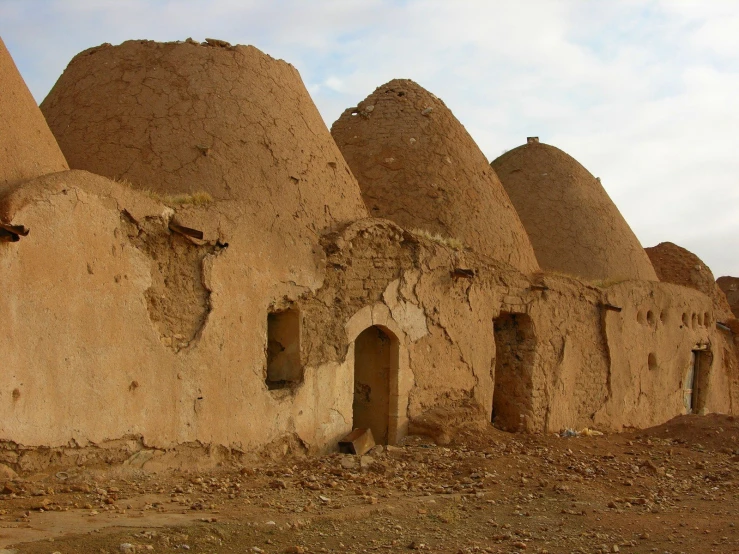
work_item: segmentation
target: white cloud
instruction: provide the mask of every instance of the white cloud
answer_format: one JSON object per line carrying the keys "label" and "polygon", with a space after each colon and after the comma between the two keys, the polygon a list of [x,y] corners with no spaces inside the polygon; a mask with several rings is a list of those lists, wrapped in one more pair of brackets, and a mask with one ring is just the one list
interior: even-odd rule
{"label": "white cloud", "polygon": [[736,201],[739,158],[733,154],[734,130],[739,127],[739,35],[735,2],[688,0],[623,0],[618,2],[466,0],[318,0],[310,2],[295,0],[179,0],[102,2],[98,0],[3,0],[0,4],[0,32],[37,98],[41,100],[74,53],[102,42],[118,43],[128,38],[167,40],[213,37],[256,46],[275,57],[283,58],[297,66],[329,126],[340,113],[392,78],[411,77],[443,99],[491,159],[534,134],[570,153],[599,177],[645,246],[667,239],[692,249],[719,274],[739,274],[739,251],[728,242],[739,234],[739,205]]}

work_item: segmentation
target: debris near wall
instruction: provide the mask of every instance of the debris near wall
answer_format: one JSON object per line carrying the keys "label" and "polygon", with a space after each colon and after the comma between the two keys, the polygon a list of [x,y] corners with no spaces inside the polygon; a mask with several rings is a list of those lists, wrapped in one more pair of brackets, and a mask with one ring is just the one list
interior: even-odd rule
{"label": "debris near wall", "polygon": [[723,276],[718,278],[716,282],[719,287],[724,293],[735,318],[739,318],[739,278],[730,276]]}
{"label": "debris near wall", "polygon": [[289,218],[314,231],[366,216],[358,187],[293,65],[271,58],[252,46],[227,46],[211,39],[209,43],[179,42],[127,41],[116,47],[106,44],[80,53],[71,62],[40,107],[72,167],[131,182],[134,187],[161,195],[208,193],[217,201],[231,200],[240,202],[240,209],[277,218]]}
{"label": "debris near wall", "polygon": [[355,107],[347,109],[332,126],[331,133],[360,185],[370,216],[389,219],[408,230],[418,229],[439,236],[441,240],[458,241],[481,254],[507,263],[526,274],[539,269],[533,250],[514,208],[482,153],[465,129],[441,100],[411,80],[396,79],[381,86]]}
{"label": "debris near wall", "polygon": [[462,397],[455,400],[449,398],[436,406],[411,419],[408,434],[428,437],[439,445],[458,444],[462,443],[473,442],[476,435],[484,435],[489,423],[484,411],[478,403],[469,398]]}
{"label": "debris near wall", "polygon": [[2,40],[0,38],[0,189],[16,183],[50,173],[66,170],[68,166],[41,112],[16,67]]}
{"label": "debris near wall", "polygon": [[548,271],[560,272],[589,280],[657,280],[655,273],[637,238],[597,178],[573,158],[558,148],[542,143],[536,139],[503,154],[491,164],[514,205],[530,239],[541,268]]}
{"label": "debris near wall", "polygon": [[645,249],[661,282],[672,283],[697,290],[705,294],[712,299],[716,313],[716,320],[724,322],[733,317],[730,306],[724,292],[716,282],[710,268],[697,256],[686,249],[670,242],[663,242],[653,247],[649,247]]}

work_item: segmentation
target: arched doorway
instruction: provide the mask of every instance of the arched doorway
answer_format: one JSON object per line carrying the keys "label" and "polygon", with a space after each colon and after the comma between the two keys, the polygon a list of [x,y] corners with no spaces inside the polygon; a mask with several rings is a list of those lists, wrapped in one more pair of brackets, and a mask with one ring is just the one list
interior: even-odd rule
{"label": "arched doorway", "polygon": [[391,383],[397,381],[399,354],[399,343],[397,337],[387,329],[379,326],[371,326],[357,336],[354,346],[354,386],[353,409],[353,428],[371,428],[376,444],[388,444],[391,407]]}

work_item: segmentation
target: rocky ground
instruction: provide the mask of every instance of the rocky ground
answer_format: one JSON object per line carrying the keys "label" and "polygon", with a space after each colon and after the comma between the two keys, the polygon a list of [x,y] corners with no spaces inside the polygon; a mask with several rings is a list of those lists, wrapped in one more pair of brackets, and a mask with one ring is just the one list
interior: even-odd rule
{"label": "rocky ground", "polygon": [[516,552],[643,553],[739,552],[739,417],[711,415],[681,417],[653,429],[612,435],[566,437],[504,433],[491,427],[459,429],[452,443],[441,447],[422,437],[409,437],[401,447],[377,447],[365,458],[336,454],[315,458],[294,458],[248,467],[226,466],[210,470],[171,470],[154,473],[132,468],[78,468],[9,478],[0,496],[0,552],[52,554],[144,552],[255,553],[388,552],[501,553]]}

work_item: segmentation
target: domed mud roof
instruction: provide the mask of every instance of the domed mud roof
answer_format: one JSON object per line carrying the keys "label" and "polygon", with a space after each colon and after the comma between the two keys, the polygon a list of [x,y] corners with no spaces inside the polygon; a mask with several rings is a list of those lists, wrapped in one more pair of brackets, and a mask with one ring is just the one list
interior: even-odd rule
{"label": "domed mud roof", "polygon": [[0,41],[0,189],[8,185],[47,174],[68,169],[67,164],[39,108],[18,71],[1,38]]}
{"label": "domed mud roof", "polygon": [[251,46],[231,46],[226,42],[208,39],[207,43],[179,42],[128,41],[118,46],[104,45],[83,52],[74,58],[40,107],[72,167],[130,182],[135,187],[166,195],[206,192],[218,200],[237,200],[292,216],[299,213],[313,219],[319,228],[336,221],[347,221],[366,216],[359,189],[311,99],[296,69],[284,61],[274,59]]}
{"label": "domed mud roof", "polygon": [[364,200],[371,215],[389,219],[409,230],[421,229],[431,233],[457,239],[478,252],[508,263],[526,273],[536,271],[538,267],[529,239],[506,193],[480,150],[465,129],[442,101],[411,80],[393,80],[377,89],[356,107],[346,110],[332,126],[331,132],[353,173],[358,179]]}
{"label": "domed mud roof", "polygon": [[710,268],[697,256],[688,250],[670,242],[663,242],[653,247],[649,247],[645,249],[648,256],[660,281],[688,287],[699,291],[711,297],[718,312],[718,317],[725,317],[732,313],[725,294],[715,280]]}
{"label": "domed mud roof", "polygon": [[731,276],[722,276],[717,279],[717,284],[725,295],[734,317],[739,319],[739,278]]}
{"label": "domed mud roof", "polygon": [[658,280],[650,261],[633,232],[598,180],[572,157],[557,148],[532,139],[529,143],[509,151],[493,161],[492,165],[514,205],[530,238],[542,269],[564,273],[588,280],[623,279]]}

